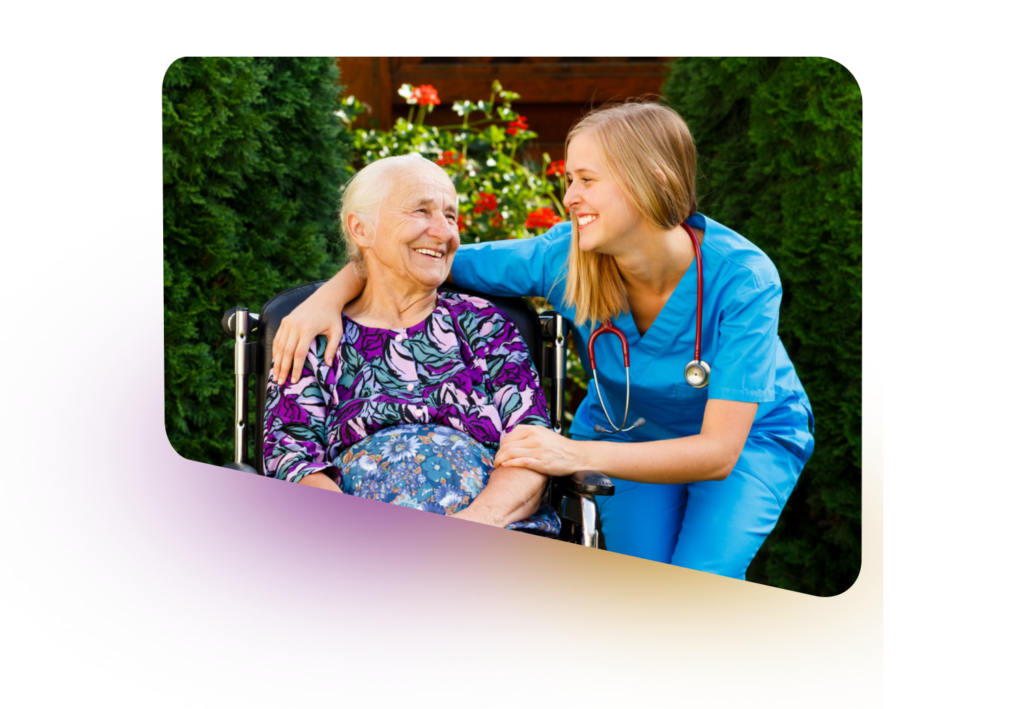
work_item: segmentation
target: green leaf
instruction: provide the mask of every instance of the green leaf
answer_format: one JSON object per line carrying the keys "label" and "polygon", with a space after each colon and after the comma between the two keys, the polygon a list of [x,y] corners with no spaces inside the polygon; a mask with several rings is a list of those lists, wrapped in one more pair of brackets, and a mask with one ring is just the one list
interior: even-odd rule
{"label": "green leaf", "polygon": [[497,145],[503,143],[505,140],[506,134],[503,128],[492,124],[480,137],[487,141],[493,145]]}

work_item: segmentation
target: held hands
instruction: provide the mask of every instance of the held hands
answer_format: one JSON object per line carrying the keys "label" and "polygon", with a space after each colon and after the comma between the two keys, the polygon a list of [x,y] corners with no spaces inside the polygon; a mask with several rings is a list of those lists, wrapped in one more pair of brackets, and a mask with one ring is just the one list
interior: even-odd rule
{"label": "held hands", "polygon": [[544,427],[531,425],[519,425],[503,438],[495,458],[495,466],[514,466],[528,469],[551,476],[566,476],[587,468],[583,457],[582,442],[570,440]]}
{"label": "held hands", "polygon": [[333,364],[333,360],[342,337],[343,329],[341,315],[335,304],[317,296],[322,295],[319,290],[301,304],[289,315],[283,318],[274,339],[272,348],[273,366],[273,379],[279,385],[284,384],[290,372],[292,382],[296,382],[300,378],[306,354],[313,340],[320,334],[326,334],[328,338],[325,354],[325,363],[329,366]]}

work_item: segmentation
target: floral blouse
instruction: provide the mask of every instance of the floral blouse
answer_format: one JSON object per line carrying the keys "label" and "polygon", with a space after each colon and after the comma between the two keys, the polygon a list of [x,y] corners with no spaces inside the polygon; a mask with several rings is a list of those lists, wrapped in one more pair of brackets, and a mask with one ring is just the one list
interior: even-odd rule
{"label": "floral blouse", "polygon": [[312,473],[322,472],[339,481],[339,472],[333,463],[347,448],[381,430],[398,425],[434,423],[464,432],[488,448],[496,450],[503,436],[518,424],[549,426],[546,401],[528,351],[513,323],[490,301],[459,294],[439,293],[436,308],[424,321],[407,329],[391,330],[363,326],[343,316],[344,336],[332,367],[324,364],[325,336],[319,336],[310,347],[299,381],[279,386],[270,378],[265,415],[264,459],[266,475],[295,482]]}

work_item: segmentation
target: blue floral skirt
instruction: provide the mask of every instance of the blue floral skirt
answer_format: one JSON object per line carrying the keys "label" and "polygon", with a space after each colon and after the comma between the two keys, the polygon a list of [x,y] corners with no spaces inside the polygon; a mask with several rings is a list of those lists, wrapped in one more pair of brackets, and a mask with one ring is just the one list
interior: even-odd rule
{"label": "blue floral skirt", "polygon": [[[404,424],[380,431],[350,447],[332,463],[342,472],[341,488],[347,494],[445,515],[451,515],[468,507],[486,485],[493,466],[494,452],[466,434],[447,427],[434,424]],[[506,528],[556,538],[560,530],[560,520],[551,506],[543,501],[535,514],[527,519],[511,524]]]}

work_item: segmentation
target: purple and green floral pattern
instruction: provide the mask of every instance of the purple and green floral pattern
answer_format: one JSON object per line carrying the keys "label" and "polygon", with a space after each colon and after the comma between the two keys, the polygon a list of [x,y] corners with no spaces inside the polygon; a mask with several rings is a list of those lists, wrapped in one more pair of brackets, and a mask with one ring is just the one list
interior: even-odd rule
{"label": "purple and green floral pattern", "polygon": [[494,453],[504,435],[520,424],[549,426],[546,401],[526,346],[512,322],[494,305],[485,300],[459,294],[439,293],[436,309],[421,323],[398,331],[363,326],[343,316],[344,334],[332,367],[324,364],[325,336],[319,336],[311,345],[299,380],[280,386],[271,378],[268,384],[264,444],[265,474],[295,482],[314,472],[324,472],[341,485],[343,481],[337,464],[352,446],[382,430],[405,424],[437,425],[465,434]]}

